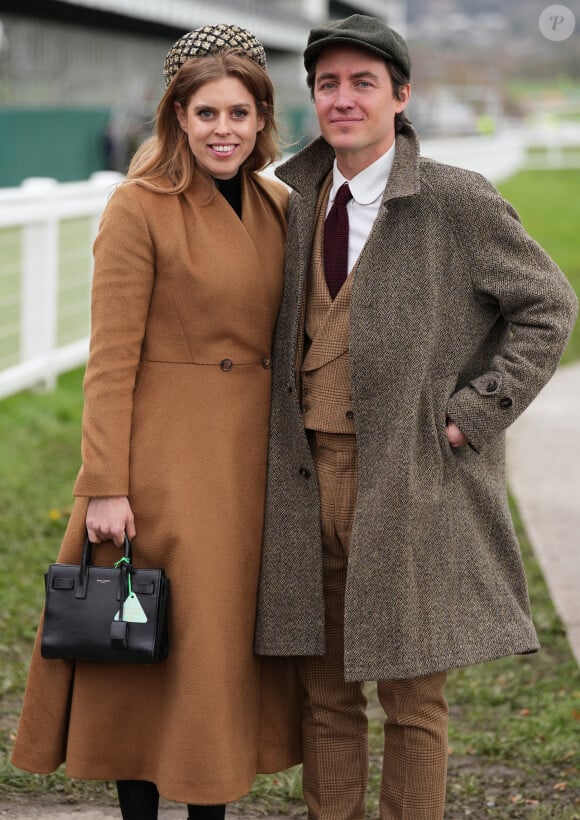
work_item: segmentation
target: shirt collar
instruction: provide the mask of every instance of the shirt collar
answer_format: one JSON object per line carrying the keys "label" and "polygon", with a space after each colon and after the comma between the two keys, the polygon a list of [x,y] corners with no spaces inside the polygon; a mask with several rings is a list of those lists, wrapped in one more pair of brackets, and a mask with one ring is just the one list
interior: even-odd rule
{"label": "shirt collar", "polygon": [[375,201],[384,192],[393,163],[395,152],[395,142],[390,149],[369,166],[349,180],[344,177],[338,169],[336,158],[333,164],[333,180],[329,196],[329,203],[332,204],[338,190],[344,182],[348,182],[353,199],[359,204],[367,205]]}

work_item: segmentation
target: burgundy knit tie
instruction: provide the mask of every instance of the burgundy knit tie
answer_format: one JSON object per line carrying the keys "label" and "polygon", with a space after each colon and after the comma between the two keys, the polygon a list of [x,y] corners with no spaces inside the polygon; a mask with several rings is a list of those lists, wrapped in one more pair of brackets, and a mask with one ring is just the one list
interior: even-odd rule
{"label": "burgundy knit tie", "polygon": [[333,204],[326,219],[324,229],[324,272],[330,294],[333,301],[347,278],[348,268],[348,246],[349,224],[347,209],[347,203],[352,197],[348,183],[344,183],[338,190]]}

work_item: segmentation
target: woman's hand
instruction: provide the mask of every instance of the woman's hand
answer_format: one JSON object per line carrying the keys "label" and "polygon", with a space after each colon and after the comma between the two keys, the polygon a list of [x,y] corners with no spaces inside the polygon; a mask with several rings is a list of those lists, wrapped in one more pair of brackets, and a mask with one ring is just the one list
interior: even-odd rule
{"label": "woman's hand", "polygon": [[448,418],[447,420],[446,429],[449,445],[453,448],[459,448],[469,444],[469,441],[456,424]]}
{"label": "woman's hand", "polygon": [[133,514],[127,497],[93,497],[89,502],[86,517],[86,524],[89,540],[93,543],[100,543],[107,540],[112,540],[118,548],[123,546],[125,533],[129,539],[133,539],[136,534]]}

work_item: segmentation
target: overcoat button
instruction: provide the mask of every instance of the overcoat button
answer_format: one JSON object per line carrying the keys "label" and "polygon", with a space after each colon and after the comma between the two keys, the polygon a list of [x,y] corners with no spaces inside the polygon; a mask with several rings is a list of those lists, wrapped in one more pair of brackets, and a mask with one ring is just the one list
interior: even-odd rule
{"label": "overcoat button", "polygon": [[268,357],[266,357],[262,359],[261,363],[264,368],[267,369],[271,368],[271,359]]}
{"label": "overcoat button", "polygon": [[354,417],[354,413],[352,410],[348,410],[345,414],[347,419],[353,419]]}
{"label": "overcoat button", "polygon": [[507,409],[511,407],[513,403],[512,399],[509,397],[503,397],[500,401],[500,405],[503,409]]}
{"label": "overcoat button", "polygon": [[311,472],[308,468],[304,467],[301,467],[299,471],[300,475],[304,478],[309,478],[311,474]]}
{"label": "overcoat button", "polygon": [[286,384],[286,388],[289,393],[292,393],[293,391],[293,385],[291,382],[287,382]]}
{"label": "overcoat button", "polygon": [[491,380],[487,385],[487,391],[490,392],[494,392],[498,387],[498,382],[495,380]]}
{"label": "overcoat button", "polygon": [[226,372],[231,371],[232,367],[233,369],[233,364],[232,360],[226,358],[226,359],[222,360],[220,364],[221,369]]}

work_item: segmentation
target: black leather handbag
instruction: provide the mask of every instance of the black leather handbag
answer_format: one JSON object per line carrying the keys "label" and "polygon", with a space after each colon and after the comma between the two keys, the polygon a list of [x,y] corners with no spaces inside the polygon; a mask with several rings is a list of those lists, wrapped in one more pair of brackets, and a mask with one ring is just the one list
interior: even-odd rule
{"label": "black leather handbag", "polygon": [[44,622],[41,643],[42,658],[137,664],[153,664],[164,660],[168,654],[167,606],[169,591],[169,581],[163,569],[137,569],[132,566],[132,550],[130,540],[125,537],[124,556],[112,567],[92,566],[92,544],[88,538],[84,542],[81,565],[51,564],[45,576],[46,592]]}

